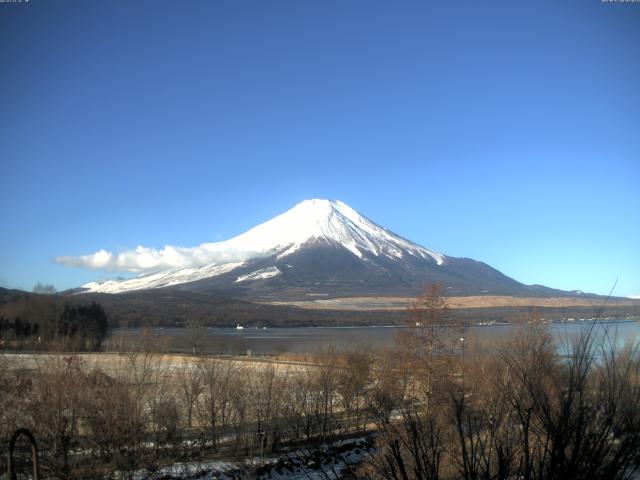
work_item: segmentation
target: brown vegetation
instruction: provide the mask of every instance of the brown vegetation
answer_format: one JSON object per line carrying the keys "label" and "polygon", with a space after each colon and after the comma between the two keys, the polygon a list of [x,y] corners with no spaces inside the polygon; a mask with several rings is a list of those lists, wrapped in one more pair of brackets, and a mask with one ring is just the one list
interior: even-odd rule
{"label": "brown vegetation", "polygon": [[[115,354],[72,355],[68,354],[10,355],[0,356],[0,440],[5,446],[12,432],[23,426],[33,431],[40,447],[43,474],[64,479],[104,476],[131,477],[136,470],[156,471],[171,462],[267,455],[290,443],[302,445],[361,432],[375,436],[379,451],[353,475],[374,479],[541,479],[618,478],[635,468],[640,445],[640,353],[636,344],[618,348],[607,332],[588,329],[572,343],[559,350],[542,325],[526,327],[506,343],[478,349],[457,329],[440,327],[450,321],[450,312],[439,285],[432,285],[411,305],[407,328],[392,350],[373,352],[360,346],[340,353],[329,347],[314,356],[290,358],[288,362],[239,360],[221,357],[167,355],[160,338],[145,331],[134,340],[123,336]],[[198,352],[199,322],[190,324],[193,350]]]}
{"label": "brown vegetation", "polygon": [[[473,296],[452,296],[446,297],[449,309],[484,308],[519,307],[585,307],[593,309],[602,299],[591,297],[531,297],[484,295],[483,296],[477,295]],[[320,299],[301,301],[281,301],[269,302],[270,305],[287,305],[310,309],[349,310],[398,310],[403,311],[415,301],[415,297],[393,297],[372,296],[368,297],[343,297],[327,299]],[[640,306],[640,302],[632,299],[611,299],[607,301],[607,307],[622,306]]]}
{"label": "brown vegetation", "polygon": [[637,345],[618,349],[604,334],[600,336],[590,329],[569,345],[567,355],[561,355],[545,330],[538,327],[529,327],[506,344],[495,348],[491,355],[475,355],[465,362],[461,355],[457,369],[443,361],[446,371],[432,376],[433,388],[396,411],[396,415],[378,422],[380,453],[374,457],[362,475],[370,478],[413,479],[614,479],[630,475],[637,466],[640,443],[640,357]]}

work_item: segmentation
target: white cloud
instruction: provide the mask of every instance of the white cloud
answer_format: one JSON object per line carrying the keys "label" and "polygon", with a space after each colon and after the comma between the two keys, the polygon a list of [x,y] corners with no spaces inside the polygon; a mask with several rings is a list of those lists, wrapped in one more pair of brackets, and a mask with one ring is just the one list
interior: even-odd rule
{"label": "white cloud", "polygon": [[638,294],[629,296],[628,298],[635,299],[640,299],[640,293]]}
{"label": "white cloud", "polygon": [[150,248],[139,245],[136,249],[119,252],[112,252],[102,249],[92,254],[77,256],[59,256],[52,259],[56,263],[73,267],[116,272],[125,272],[146,273],[165,269],[244,261],[249,258],[259,256],[258,252],[218,248],[219,244],[204,244],[197,247],[186,248],[166,245],[163,249]]}

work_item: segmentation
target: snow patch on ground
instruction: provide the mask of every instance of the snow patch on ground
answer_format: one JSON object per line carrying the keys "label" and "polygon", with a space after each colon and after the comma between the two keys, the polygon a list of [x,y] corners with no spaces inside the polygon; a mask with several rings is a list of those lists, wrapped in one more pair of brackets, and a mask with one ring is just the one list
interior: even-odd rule
{"label": "snow patch on ground", "polygon": [[156,479],[169,480],[257,479],[262,480],[325,480],[341,478],[348,470],[360,464],[376,451],[370,439],[361,437],[338,441],[315,448],[294,450],[281,455],[263,458],[255,457],[239,462],[217,461],[193,462],[180,462],[151,473],[147,471],[136,471],[132,477],[136,480]]}

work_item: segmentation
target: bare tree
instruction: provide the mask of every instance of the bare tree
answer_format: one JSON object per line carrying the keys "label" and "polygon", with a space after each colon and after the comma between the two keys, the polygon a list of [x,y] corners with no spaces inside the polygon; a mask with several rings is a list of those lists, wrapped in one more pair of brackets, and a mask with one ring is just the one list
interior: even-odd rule
{"label": "bare tree", "polygon": [[260,455],[263,456],[266,448],[275,450],[280,433],[281,434],[284,397],[287,392],[286,375],[279,376],[275,365],[270,364],[256,371],[252,374],[251,391],[253,396],[252,407],[252,416],[255,423],[255,430],[254,434],[258,444]]}
{"label": "bare tree", "polygon": [[199,395],[198,410],[198,417],[201,425],[205,426],[209,433],[214,449],[217,448],[219,440],[219,431],[227,428],[230,424],[231,416],[235,414],[235,421],[243,423],[237,428],[244,428],[247,414],[245,400],[246,393],[243,378],[246,374],[236,362],[211,359],[202,359],[200,363],[201,387],[203,392]]}
{"label": "bare tree", "polygon": [[414,390],[414,395],[427,402],[434,391],[434,384],[439,364],[442,371],[447,369],[444,365],[450,358],[460,334],[459,329],[453,329],[450,320],[450,313],[442,284],[438,283],[426,284],[423,292],[410,304],[405,328],[400,331],[397,336],[398,353],[403,357],[413,373],[415,379],[411,384]]}
{"label": "bare tree", "polygon": [[332,424],[334,409],[337,399],[337,376],[336,351],[334,346],[330,345],[321,349],[317,356],[317,365],[310,371],[311,381],[311,395],[313,412],[316,424],[321,438],[327,438],[332,432],[333,425]]}
{"label": "bare tree", "polygon": [[337,373],[337,391],[339,395],[340,401],[345,418],[345,431],[349,431],[353,426],[357,428],[361,426],[361,420],[365,402],[366,391],[371,381],[372,369],[374,359],[371,350],[361,346],[349,349],[342,355],[343,359],[343,363]]}
{"label": "bare tree", "polygon": [[191,429],[193,424],[193,415],[198,399],[202,393],[204,388],[203,373],[203,366],[201,362],[184,361],[177,374],[179,387],[179,392],[186,414],[186,424],[187,428]]}
{"label": "bare tree", "polygon": [[206,339],[206,332],[204,318],[191,318],[185,322],[184,334],[194,356],[201,353]]}
{"label": "bare tree", "polygon": [[410,407],[403,411],[399,418],[385,424],[380,428],[378,442],[380,449],[379,453],[370,459],[368,477],[400,480],[426,479],[435,480],[441,478],[441,465],[444,454],[444,435],[437,416]]}
{"label": "bare tree", "polygon": [[136,397],[130,383],[118,379],[108,375],[100,370],[95,370],[89,373],[85,383],[85,394],[83,400],[83,425],[85,429],[89,447],[93,453],[92,458],[92,463],[97,466],[97,459],[102,460],[103,465],[112,465],[106,472],[112,473],[117,470],[125,472],[132,471],[140,465],[140,452],[145,436],[146,423],[142,410],[136,403]]}
{"label": "bare tree", "polygon": [[37,372],[36,386],[31,394],[28,410],[31,417],[31,425],[40,441],[53,454],[44,458],[44,467],[60,478],[67,478],[71,475],[70,451],[79,434],[79,429],[81,416],[81,400],[80,395],[84,374],[84,365],[79,356],[52,355],[43,358],[34,356]]}

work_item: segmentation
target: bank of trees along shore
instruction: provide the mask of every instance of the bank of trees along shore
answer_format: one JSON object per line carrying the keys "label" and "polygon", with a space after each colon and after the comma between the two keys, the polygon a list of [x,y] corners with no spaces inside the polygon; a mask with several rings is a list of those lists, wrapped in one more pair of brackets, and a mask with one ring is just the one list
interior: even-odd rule
{"label": "bank of trees along shore", "polygon": [[73,351],[98,351],[108,332],[107,314],[99,303],[93,302],[84,304],[70,303],[61,298],[49,295],[21,295],[6,304],[0,306],[0,348],[7,350],[16,350],[20,349],[35,350],[61,349]]}
{"label": "bank of trees along shore", "polygon": [[618,479],[637,466],[640,441],[640,357],[636,344],[617,349],[608,334],[592,329],[573,341],[563,356],[543,327],[528,327],[504,344],[474,349],[461,330],[432,328],[447,321],[447,309],[436,286],[415,301],[405,334],[398,339],[397,348],[376,353],[362,347],[340,352],[328,348],[298,364],[244,361],[196,356],[180,357],[161,353],[155,337],[142,335],[132,344],[121,343],[119,353],[99,357],[76,355],[42,355],[31,358],[1,358],[0,375],[0,437],[4,442],[17,427],[30,427],[41,446],[43,472],[62,479],[120,475],[126,478],[142,467],[151,472],[172,461],[271,455],[287,444],[308,445],[363,431],[374,436],[378,451],[351,473],[360,479]]}

